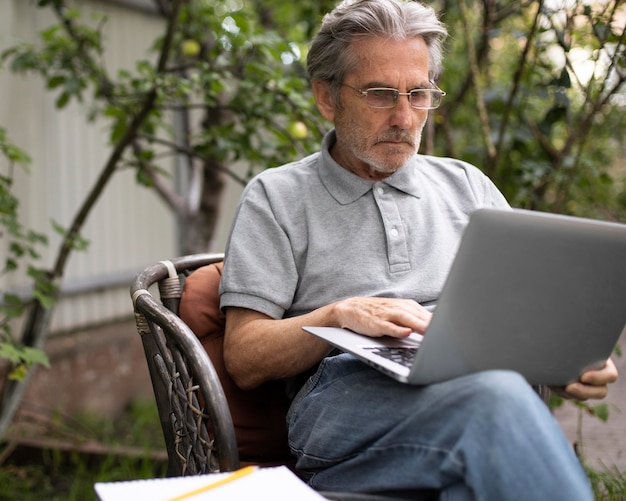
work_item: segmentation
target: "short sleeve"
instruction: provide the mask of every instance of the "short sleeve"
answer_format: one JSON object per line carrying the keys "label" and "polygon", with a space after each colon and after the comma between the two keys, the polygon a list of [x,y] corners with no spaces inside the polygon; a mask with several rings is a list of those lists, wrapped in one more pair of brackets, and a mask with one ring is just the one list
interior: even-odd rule
{"label": "short sleeve", "polygon": [[280,215],[276,214],[272,203],[262,180],[257,178],[246,187],[236,213],[226,251],[225,266],[220,288],[221,310],[231,305],[259,311],[273,318],[281,318],[292,303],[298,281],[297,272],[289,239],[284,227],[279,223]]}

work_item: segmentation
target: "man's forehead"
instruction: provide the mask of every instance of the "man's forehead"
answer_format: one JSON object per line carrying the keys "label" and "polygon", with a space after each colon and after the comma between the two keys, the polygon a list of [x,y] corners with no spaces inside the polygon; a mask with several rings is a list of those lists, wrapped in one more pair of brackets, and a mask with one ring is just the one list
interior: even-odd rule
{"label": "man's forehead", "polygon": [[353,80],[358,80],[361,85],[367,83],[376,86],[390,85],[396,81],[410,81],[416,85],[423,84],[422,80],[428,81],[428,49],[422,37],[405,40],[394,40],[382,37],[357,38],[352,44],[351,50],[355,60],[352,70],[346,76]]}

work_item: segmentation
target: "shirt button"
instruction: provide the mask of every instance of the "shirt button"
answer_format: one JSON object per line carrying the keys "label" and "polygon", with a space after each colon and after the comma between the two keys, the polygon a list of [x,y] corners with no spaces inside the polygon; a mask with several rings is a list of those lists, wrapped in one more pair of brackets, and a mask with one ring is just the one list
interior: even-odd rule
{"label": "shirt button", "polygon": [[392,237],[397,237],[399,233],[397,229],[395,228],[393,228],[390,233]]}
{"label": "shirt button", "polygon": [[378,194],[383,195],[384,193],[384,189],[381,187],[377,188],[377,190]]}

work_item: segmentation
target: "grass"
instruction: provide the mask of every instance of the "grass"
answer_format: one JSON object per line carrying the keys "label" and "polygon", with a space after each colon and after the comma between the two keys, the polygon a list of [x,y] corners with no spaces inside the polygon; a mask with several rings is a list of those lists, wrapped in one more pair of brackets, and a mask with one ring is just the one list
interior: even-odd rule
{"label": "grass", "polygon": [[[63,422],[56,422],[56,435],[66,436],[70,434],[81,443],[89,445],[79,450],[62,450],[52,447],[43,447],[38,450],[30,449],[26,452],[11,454],[0,466],[0,500],[5,501],[32,501],[45,499],[51,501],[98,501],[93,487],[95,482],[116,481],[165,476],[165,461],[155,459],[153,452],[164,449],[155,403],[139,403],[133,405],[121,419],[113,420],[91,415],[86,415]],[[89,444],[99,444],[95,452],[90,452]],[[141,452],[139,454],[128,454],[129,450]]]}
{"label": "grass", "polygon": [[605,468],[601,471],[597,471],[593,469],[587,468],[587,472],[593,488],[595,501],[626,501],[626,472],[619,471],[615,468]]}
{"label": "grass", "polygon": [[[574,445],[577,453],[581,459],[591,483],[596,501],[626,501],[626,471],[621,471],[615,466],[609,467],[603,464],[600,470],[589,465],[585,459],[584,448],[585,443],[583,421],[583,416],[589,416],[606,423],[609,418],[609,411],[621,411],[616,407],[603,403],[593,404],[571,400],[565,400],[552,392],[549,408],[554,409],[566,404],[575,406],[577,413],[576,438]],[[621,348],[617,353],[621,357]]]}
{"label": "grass", "polygon": [[163,476],[164,472],[162,465],[157,465],[152,459],[134,460],[112,455],[105,458],[95,467],[87,462],[78,454],[72,456],[68,459],[53,453],[40,464],[7,464],[0,467],[0,484],[2,488],[0,498],[6,501],[37,501],[45,499],[50,501],[97,500],[94,489],[94,483],[101,481],[114,481]]}

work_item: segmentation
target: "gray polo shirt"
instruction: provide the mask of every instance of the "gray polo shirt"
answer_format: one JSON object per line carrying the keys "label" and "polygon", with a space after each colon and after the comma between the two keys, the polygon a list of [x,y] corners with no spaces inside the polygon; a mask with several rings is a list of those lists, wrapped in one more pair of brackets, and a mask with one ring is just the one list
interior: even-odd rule
{"label": "gray polo shirt", "polygon": [[276,319],[300,315],[340,299],[356,296],[371,296],[411,298],[428,307],[437,300],[471,212],[481,207],[510,207],[492,182],[474,166],[457,160],[416,155],[405,166],[383,181],[371,182],[357,176],[338,165],[328,152],[335,139],[333,130],[323,140],[322,151],[296,162],[262,172],[247,185],[236,212],[226,252],[226,260],[220,287],[221,307],[236,306],[256,310]]}

